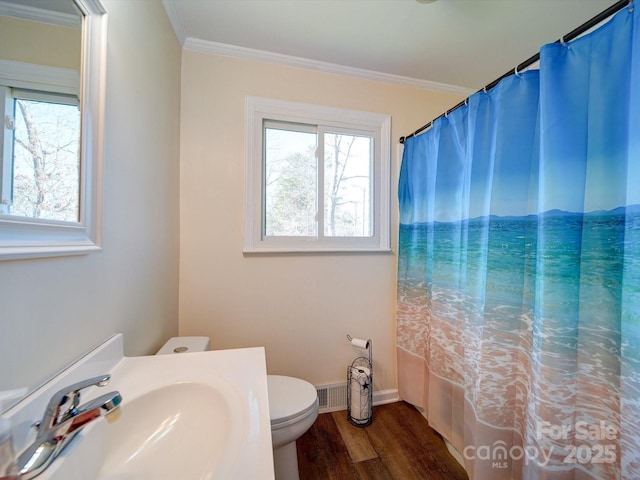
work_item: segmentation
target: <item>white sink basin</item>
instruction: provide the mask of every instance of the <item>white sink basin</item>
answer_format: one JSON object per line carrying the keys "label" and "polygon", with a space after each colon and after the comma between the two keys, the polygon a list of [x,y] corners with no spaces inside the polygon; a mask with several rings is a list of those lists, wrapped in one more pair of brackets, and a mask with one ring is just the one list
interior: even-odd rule
{"label": "white sink basin", "polygon": [[234,435],[234,421],[242,418],[242,411],[235,411],[227,396],[219,390],[200,383],[182,383],[164,387],[145,394],[121,406],[121,418],[112,424],[103,421],[81,441],[86,442],[98,441],[96,437],[103,437],[105,454],[97,479],[120,479],[124,478],[169,479],[187,478],[192,479],[210,478],[212,472],[220,473],[223,463],[229,465],[238,457],[239,435]]}
{"label": "white sink basin", "polygon": [[[107,371],[98,371],[111,374],[111,382],[103,388],[94,387],[82,396],[81,403],[113,390],[120,391],[123,400],[119,410],[86,426],[37,480],[166,480],[261,479],[270,480],[274,478],[264,350],[260,348],[142,357],[122,357]],[[75,382],[79,374],[89,378],[85,367],[78,372],[67,379],[57,379],[54,390]],[[99,362],[97,368],[104,368],[105,362]]]}

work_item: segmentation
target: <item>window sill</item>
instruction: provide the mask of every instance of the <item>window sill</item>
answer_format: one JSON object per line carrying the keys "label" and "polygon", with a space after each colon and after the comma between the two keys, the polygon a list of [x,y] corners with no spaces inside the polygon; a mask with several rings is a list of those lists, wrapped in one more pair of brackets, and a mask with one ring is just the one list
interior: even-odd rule
{"label": "window sill", "polygon": [[46,221],[21,217],[13,217],[6,215],[0,215],[0,261],[33,258],[55,257],[88,254],[102,251],[99,240],[99,236],[95,225],[87,225],[72,222]]}
{"label": "window sill", "polygon": [[259,247],[243,248],[243,254],[247,255],[270,254],[293,254],[297,255],[306,254],[388,254],[392,252],[391,247],[368,247],[356,246],[352,247],[338,246],[316,246],[310,247],[280,246],[257,246]]}
{"label": "window sill", "polygon": [[95,245],[47,245],[45,246],[32,246],[4,247],[0,246],[0,261],[9,260],[56,257],[63,256],[83,255],[88,254],[101,252],[102,248]]}

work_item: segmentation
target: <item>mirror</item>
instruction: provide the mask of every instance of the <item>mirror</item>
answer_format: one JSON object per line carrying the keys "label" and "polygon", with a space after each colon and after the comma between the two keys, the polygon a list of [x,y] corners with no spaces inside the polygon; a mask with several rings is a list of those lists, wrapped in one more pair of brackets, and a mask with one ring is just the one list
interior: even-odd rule
{"label": "mirror", "polygon": [[[0,125],[0,146],[4,150],[0,167],[0,198],[8,199],[0,212],[0,260],[84,254],[100,250],[103,138],[107,19],[106,11],[99,0],[0,0],[0,95],[3,107]],[[34,215],[34,204],[27,208],[23,199],[21,210],[12,212],[9,204],[21,196],[38,195],[37,191],[24,195],[25,187],[19,185],[25,178],[15,179],[19,174],[33,182],[35,168],[46,169],[49,165],[37,164],[37,160],[55,163],[51,158],[44,159],[45,154],[65,158],[52,170],[44,170],[44,176],[58,180],[42,187],[45,194],[55,188],[59,188]],[[32,390],[49,379],[54,372],[66,366],[43,364],[41,370],[31,372],[28,378],[14,378],[9,367],[0,369],[0,392],[18,389]],[[40,157],[31,161],[31,172],[25,173],[25,166],[6,162],[4,149],[19,148]],[[35,111],[42,106],[61,107],[76,114],[69,117]],[[70,214],[49,214],[64,204],[72,204]],[[37,125],[44,123],[59,127],[47,133]],[[14,139],[14,130],[21,130]],[[35,121],[39,114],[41,119],[40,124]]]}
{"label": "mirror", "polygon": [[100,251],[100,221],[102,154],[102,121],[104,102],[106,31],[106,12],[98,0],[0,0],[0,113],[2,117],[0,132],[0,260],[82,254]]}

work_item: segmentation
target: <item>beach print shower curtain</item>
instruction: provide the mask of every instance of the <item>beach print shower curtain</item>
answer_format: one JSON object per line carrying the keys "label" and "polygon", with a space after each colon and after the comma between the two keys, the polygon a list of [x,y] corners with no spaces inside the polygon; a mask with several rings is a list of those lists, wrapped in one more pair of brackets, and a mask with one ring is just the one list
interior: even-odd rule
{"label": "beach print shower curtain", "polygon": [[435,121],[428,132],[406,140],[399,184],[400,222],[397,315],[397,345],[400,396],[423,410],[431,425],[460,452],[471,480],[528,479],[640,479],[640,46],[638,9],[625,8],[601,28],[572,42],[542,46],[539,69],[511,75],[491,90],[470,96],[466,105]]}

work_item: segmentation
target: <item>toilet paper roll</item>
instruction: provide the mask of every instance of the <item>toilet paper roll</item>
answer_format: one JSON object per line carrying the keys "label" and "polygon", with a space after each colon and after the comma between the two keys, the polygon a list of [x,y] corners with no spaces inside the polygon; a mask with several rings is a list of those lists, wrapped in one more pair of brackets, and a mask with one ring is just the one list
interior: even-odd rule
{"label": "toilet paper roll", "polygon": [[350,383],[351,395],[350,414],[351,418],[357,421],[365,421],[369,419],[370,415],[370,391],[371,386],[370,375],[370,370],[365,367],[351,367],[351,385]]}
{"label": "toilet paper roll", "polygon": [[[352,374],[357,376],[359,384],[368,387],[368,381],[370,378],[370,369],[366,367],[362,366],[352,366]],[[363,382],[367,381],[366,386]]]}
{"label": "toilet paper roll", "polygon": [[353,347],[366,350],[369,346],[369,341],[367,340],[360,339],[356,338],[352,338],[351,343]]}

